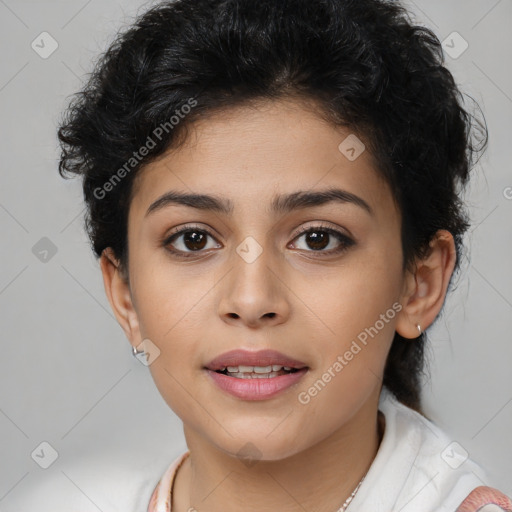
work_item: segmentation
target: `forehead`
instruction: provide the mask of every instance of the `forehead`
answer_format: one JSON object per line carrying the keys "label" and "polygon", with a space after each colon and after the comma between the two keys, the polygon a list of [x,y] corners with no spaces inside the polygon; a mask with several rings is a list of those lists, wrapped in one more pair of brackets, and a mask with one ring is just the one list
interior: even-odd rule
{"label": "forehead", "polygon": [[[255,209],[269,203],[279,194],[288,194],[298,190],[324,190],[328,188],[342,188],[376,205],[384,202],[388,208],[392,201],[389,188],[381,176],[369,151],[363,149],[362,141],[346,127],[335,127],[314,112],[314,104],[288,100],[262,103],[231,108],[196,121],[187,127],[187,139],[178,149],[172,149],[140,171],[135,181],[131,212],[138,216],[145,214],[150,204],[169,189],[189,193],[210,194],[228,199],[235,213],[242,207]],[[358,157],[352,161],[345,149],[355,142]]]}

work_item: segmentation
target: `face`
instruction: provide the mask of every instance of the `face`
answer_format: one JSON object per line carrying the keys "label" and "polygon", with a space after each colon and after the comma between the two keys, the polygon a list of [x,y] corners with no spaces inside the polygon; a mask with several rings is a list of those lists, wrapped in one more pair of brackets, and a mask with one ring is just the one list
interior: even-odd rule
{"label": "face", "polygon": [[[231,110],[194,124],[186,144],[147,166],[138,176],[128,219],[130,295],[133,305],[134,345],[147,338],[161,352],[149,367],[157,387],[166,402],[184,422],[185,428],[227,453],[235,454],[248,442],[256,446],[264,459],[275,460],[303,451],[349,425],[366,402],[379,394],[385,361],[393,339],[404,284],[400,231],[400,214],[387,184],[380,178],[368,150],[354,160],[351,151],[341,144],[352,132],[329,125],[299,103],[281,101]],[[283,390],[258,397],[255,384],[246,385],[248,380],[230,376],[219,377],[234,382],[246,396],[235,396],[219,386],[207,366],[214,358],[236,348],[253,352],[270,348],[301,363],[307,369],[274,378],[287,381]],[[210,195],[225,208],[210,209],[215,201],[194,199],[190,204],[160,199],[167,193]],[[317,194],[330,190],[342,191],[328,197]]]}

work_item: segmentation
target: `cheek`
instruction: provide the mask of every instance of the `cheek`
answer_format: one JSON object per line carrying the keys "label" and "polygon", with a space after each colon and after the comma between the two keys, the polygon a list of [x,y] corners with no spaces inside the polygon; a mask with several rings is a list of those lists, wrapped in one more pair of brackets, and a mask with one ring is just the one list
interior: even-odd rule
{"label": "cheek", "polygon": [[308,296],[308,303],[329,328],[334,337],[343,339],[354,338],[361,332],[372,326],[384,315],[385,325],[379,322],[378,329],[388,334],[393,328],[396,311],[392,309],[393,305],[397,306],[402,285],[402,278],[399,258],[389,259],[382,258],[382,254],[375,253],[359,254],[345,265],[330,272],[329,278],[322,282],[322,286]]}
{"label": "cheek", "polygon": [[148,254],[147,258],[138,258],[145,261],[140,265],[134,264],[137,270],[134,281],[134,288],[136,296],[137,314],[141,328],[142,335],[149,338],[154,338],[156,343],[164,350],[173,345],[179,340],[194,332],[194,328],[199,332],[204,323],[204,306],[208,299],[208,294],[216,284],[214,272],[204,271],[199,279],[196,270],[192,267],[172,265],[161,255],[153,256]]}
{"label": "cheek", "polygon": [[[316,373],[325,376],[325,381],[329,381],[328,388],[322,401],[329,407],[341,400],[357,400],[355,396],[345,396],[348,390],[363,394],[383,376],[385,362],[395,334],[396,318],[402,307],[399,302],[402,279],[400,255],[391,244],[388,252],[384,251],[381,244],[379,249],[364,251],[331,273],[330,278],[323,283],[322,293],[315,293],[308,303],[313,311],[318,312],[318,318],[322,321],[314,320],[320,327],[314,337],[318,347],[319,363]],[[336,377],[324,374],[330,370]]]}
{"label": "cheek", "polygon": [[[138,319],[142,338],[146,338],[156,345],[159,351],[158,357],[148,366],[156,386],[162,396],[171,409],[182,418],[193,423],[193,418],[190,392],[192,392],[190,376],[195,375],[203,363],[204,346],[209,344],[207,337],[213,334],[204,327],[212,320],[206,317],[207,312],[208,294],[216,283],[210,272],[205,272],[204,277],[198,278],[193,276],[193,269],[178,272],[170,265],[150,258],[144,259],[145,263],[136,265],[134,256],[134,268],[138,269],[134,274],[133,286]],[[202,411],[195,411],[196,415]]]}

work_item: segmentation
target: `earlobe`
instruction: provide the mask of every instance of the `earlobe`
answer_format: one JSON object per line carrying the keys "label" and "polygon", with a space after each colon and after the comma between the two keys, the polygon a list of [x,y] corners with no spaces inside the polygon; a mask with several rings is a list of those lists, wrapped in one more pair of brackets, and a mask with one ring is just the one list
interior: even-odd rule
{"label": "earlobe", "polygon": [[449,283],[456,263],[456,252],[454,240],[452,234],[445,230],[439,230],[430,243],[430,251],[424,259],[417,261],[415,271],[407,276],[407,290],[402,299],[403,308],[397,318],[395,329],[403,338],[414,339],[419,337],[418,324],[423,331],[434,322],[443,306]]}
{"label": "earlobe", "polygon": [[137,346],[140,342],[140,335],[138,319],[134,308],[128,283],[121,273],[118,260],[115,256],[110,246],[104,250],[100,258],[100,266],[102,273],[105,291],[114,314],[118,322],[124,331],[132,346]]}

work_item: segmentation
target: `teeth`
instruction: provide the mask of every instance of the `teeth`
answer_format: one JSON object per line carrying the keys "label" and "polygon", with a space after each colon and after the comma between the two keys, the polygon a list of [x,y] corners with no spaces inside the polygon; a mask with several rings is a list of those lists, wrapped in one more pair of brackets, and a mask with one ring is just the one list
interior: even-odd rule
{"label": "teeth", "polygon": [[280,376],[292,371],[293,367],[277,365],[259,366],[248,366],[240,365],[238,366],[229,366],[220,368],[215,371],[224,373],[232,377],[247,379],[252,378],[271,378]]}
{"label": "teeth", "polygon": [[[270,366],[262,367],[257,366],[253,367],[253,369],[254,373],[263,374],[272,372],[272,370],[273,368],[271,364]],[[240,369],[241,372],[245,370]],[[248,367],[243,367],[246,368]]]}
{"label": "teeth", "polygon": [[271,378],[276,377],[281,375],[281,373],[279,372],[272,372],[263,374],[253,373],[242,372],[236,373],[231,373],[230,371],[229,376],[232,377],[244,379],[254,379]]}
{"label": "teeth", "polygon": [[[257,366],[245,366],[241,365],[239,366],[228,366],[226,370],[230,373],[248,373],[267,374],[273,372],[277,372],[283,369],[289,371],[293,368],[279,365]],[[223,371],[222,369],[219,371]]]}

